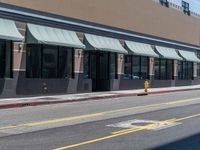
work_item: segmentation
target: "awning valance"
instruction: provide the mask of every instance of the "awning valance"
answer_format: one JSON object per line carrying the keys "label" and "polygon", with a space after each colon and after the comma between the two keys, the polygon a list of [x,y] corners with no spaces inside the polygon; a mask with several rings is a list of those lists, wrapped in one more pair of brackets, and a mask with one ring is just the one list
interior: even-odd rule
{"label": "awning valance", "polygon": [[133,54],[143,56],[155,57],[159,57],[159,55],[155,53],[151,46],[152,45],[137,42],[129,41],[125,41],[125,43],[128,48]]}
{"label": "awning valance", "polygon": [[27,28],[28,32],[26,41],[28,45],[29,44],[44,44],[60,46],[70,47],[81,48],[85,48],[85,45],[80,41],[78,37],[74,31],[72,31],[61,29],[44,26],[32,24],[27,24]]}
{"label": "awning valance", "polygon": [[187,51],[179,50],[180,55],[188,61],[195,62],[196,62],[200,63],[200,59],[198,59],[198,58],[194,52]]}
{"label": "awning valance", "polygon": [[0,39],[8,40],[17,41],[22,41],[24,38],[19,32],[16,26],[14,21],[5,19],[1,19],[0,17]]}
{"label": "awning valance", "polygon": [[106,37],[100,36],[89,34],[85,34],[86,45],[86,49],[89,50],[95,50],[106,51],[119,53],[123,53],[127,54],[128,52],[124,49],[120,43],[121,42],[117,39]]}
{"label": "awning valance", "polygon": [[165,47],[157,46],[156,45],[156,49],[159,53],[161,55],[165,58],[168,59],[179,60],[183,60],[178,54],[175,49]]}

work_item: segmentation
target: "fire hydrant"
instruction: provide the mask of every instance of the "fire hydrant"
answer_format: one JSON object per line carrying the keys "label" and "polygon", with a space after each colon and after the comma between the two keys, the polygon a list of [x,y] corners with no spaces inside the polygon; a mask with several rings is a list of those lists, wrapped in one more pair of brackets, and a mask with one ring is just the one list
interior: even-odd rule
{"label": "fire hydrant", "polygon": [[148,80],[145,80],[144,84],[144,88],[145,92],[148,92],[149,84]]}

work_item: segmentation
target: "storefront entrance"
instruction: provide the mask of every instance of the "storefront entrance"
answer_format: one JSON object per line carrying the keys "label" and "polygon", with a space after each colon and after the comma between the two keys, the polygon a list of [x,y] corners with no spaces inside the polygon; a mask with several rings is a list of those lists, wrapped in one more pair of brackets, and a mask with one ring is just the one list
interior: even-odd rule
{"label": "storefront entrance", "polygon": [[109,53],[97,52],[91,54],[91,70],[92,86],[92,90],[95,91],[108,91],[110,88],[109,70]]}
{"label": "storefront entrance", "polygon": [[110,89],[110,80],[116,78],[116,54],[114,53],[106,52],[96,51],[94,52],[87,52],[88,57],[87,57],[89,64],[88,63],[89,69],[89,75],[92,80],[92,91],[109,91]]}

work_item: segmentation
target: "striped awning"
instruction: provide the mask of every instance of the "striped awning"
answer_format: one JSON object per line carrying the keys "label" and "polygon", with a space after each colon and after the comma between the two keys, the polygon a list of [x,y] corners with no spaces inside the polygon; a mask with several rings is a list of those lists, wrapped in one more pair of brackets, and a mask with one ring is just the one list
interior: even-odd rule
{"label": "striped awning", "polygon": [[179,60],[183,60],[178,54],[175,49],[171,48],[164,47],[158,46],[156,46],[156,49],[160,55],[167,59]]}
{"label": "striped awning", "polygon": [[117,39],[106,37],[100,36],[89,34],[85,34],[85,39],[86,49],[89,50],[95,50],[106,51],[119,53],[123,53],[127,54],[128,53],[123,47],[120,43],[121,42]]}
{"label": "striped awning", "polygon": [[129,41],[125,41],[125,43],[131,54],[132,53],[135,55],[145,56],[154,57],[159,57],[159,55],[155,53],[151,46],[152,45],[137,42]]}
{"label": "striped awning", "polygon": [[11,20],[3,19],[0,18],[0,39],[15,41],[23,41],[24,39],[24,38],[20,33],[17,28],[15,22]]}
{"label": "striped awning", "polygon": [[78,37],[74,31],[72,31],[56,28],[44,26],[32,24],[28,24],[27,27],[28,31],[27,38],[26,40],[27,44],[43,44],[52,45],[69,47],[80,48],[85,48],[85,45],[80,41]]}
{"label": "striped awning", "polygon": [[200,63],[200,59],[198,58],[194,52],[187,51],[179,50],[180,55],[188,61]]}

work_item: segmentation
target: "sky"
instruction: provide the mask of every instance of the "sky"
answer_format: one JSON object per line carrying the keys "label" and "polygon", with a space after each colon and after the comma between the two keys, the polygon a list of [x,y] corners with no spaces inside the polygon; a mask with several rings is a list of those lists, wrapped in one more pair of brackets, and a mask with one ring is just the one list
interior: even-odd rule
{"label": "sky", "polygon": [[[199,14],[200,14],[200,0],[183,0],[185,1],[189,3],[190,3],[190,10],[195,12]],[[168,1],[176,4],[180,6],[182,5],[182,0],[170,0]]]}

